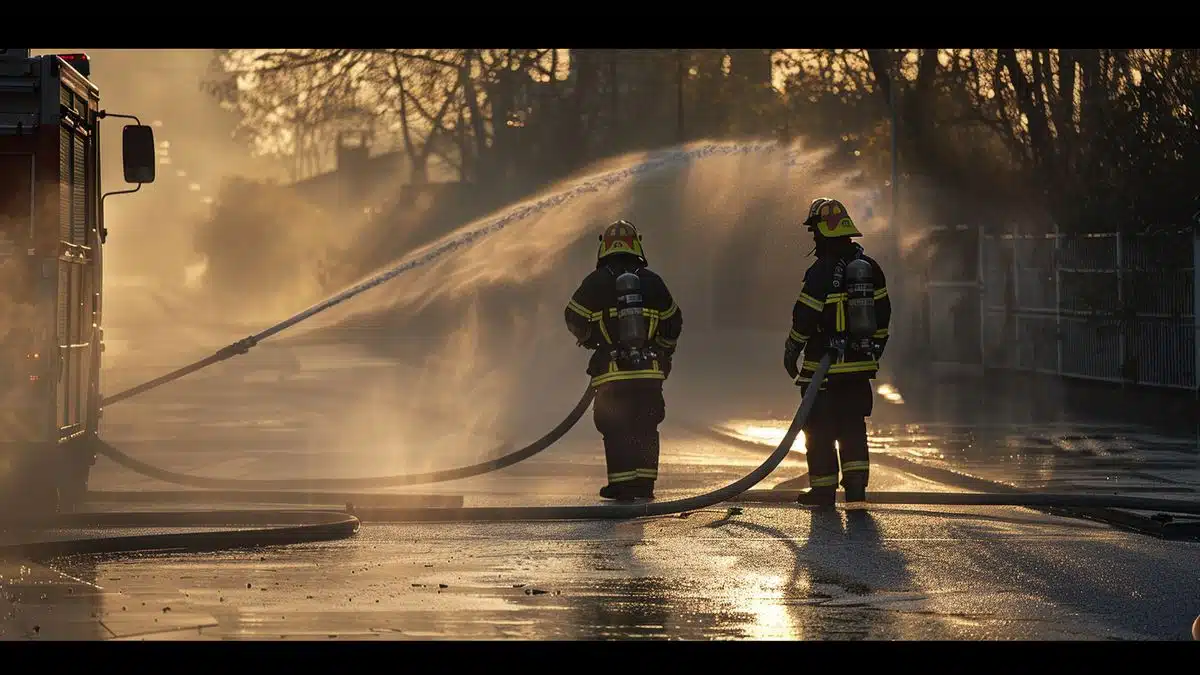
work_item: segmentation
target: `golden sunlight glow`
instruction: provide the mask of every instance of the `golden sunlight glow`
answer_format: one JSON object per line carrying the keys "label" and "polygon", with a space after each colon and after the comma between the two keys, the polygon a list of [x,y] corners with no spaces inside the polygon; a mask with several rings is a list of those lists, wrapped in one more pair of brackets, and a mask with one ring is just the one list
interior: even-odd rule
{"label": "golden sunlight glow", "polygon": [[903,405],[904,401],[899,391],[891,384],[883,383],[877,389],[877,393],[885,398],[888,402],[899,405]]}
{"label": "golden sunlight glow", "polygon": [[[725,426],[733,436],[743,440],[777,447],[782,441],[790,425],[789,421],[747,420],[735,420],[728,422]],[[804,433],[800,431],[792,447],[793,452],[805,452],[805,440]]]}
{"label": "golden sunlight glow", "polygon": [[796,623],[790,614],[788,605],[783,602],[786,581],[778,575],[766,575],[752,574],[747,581],[754,585],[747,590],[745,603],[740,609],[752,615],[755,621],[746,628],[747,638],[758,640],[797,640]]}

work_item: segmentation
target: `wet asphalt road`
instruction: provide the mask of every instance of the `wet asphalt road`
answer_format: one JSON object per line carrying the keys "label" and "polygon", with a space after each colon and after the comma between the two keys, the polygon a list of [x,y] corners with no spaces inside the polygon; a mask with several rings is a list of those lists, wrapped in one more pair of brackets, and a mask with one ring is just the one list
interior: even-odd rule
{"label": "wet asphalt road", "polygon": [[1195,567],[1197,548],[1118,532],[1094,523],[1048,517],[1017,509],[877,507],[869,512],[815,512],[806,509],[760,506],[735,514],[719,509],[648,521],[426,525],[368,525],[353,540],[248,553],[56,561],[53,566],[81,581],[54,605],[57,621],[49,620],[46,600],[24,603],[4,624],[10,639],[41,623],[41,638],[66,637],[177,639],[365,639],[595,639],[618,638],[726,639],[1186,639],[1200,599]]}
{"label": "wet asphalt road", "polygon": [[[367,524],[353,540],[262,551],[204,555],[68,559],[4,567],[1,639],[72,637],[148,639],[278,638],[489,639],[499,638],[866,639],[1186,639],[1200,608],[1200,544],[1163,541],[1098,524],[1015,508],[875,507],[866,514],[750,504],[737,512],[716,508],[687,516],[631,522],[460,524]],[[139,457],[177,471],[228,477],[344,476],[399,473],[460,465],[488,456],[496,438],[427,420],[427,440],[446,437],[431,460],[427,444],[418,462],[409,448],[391,453],[328,445],[355,371],[381,372],[391,366],[361,354],[308,351],[297,361],[280,351],[245,369],[236,387],[218,369],[109,410],[105,422],[107,439]],[[1120,449],[1133,428],[1087,434],[1054,425],[956,427],[895,422],[880,414],[872,450],[992,475],[1007,482],[1091,490],[1097,480],[1135,490],[1156,475],[1190,490],[1197,486],[1185,442],[1165,438]],[[591,503],[603,476],[603,460],[589,414],[560,444],[532,460],[490,476],[401,491],[463,495],[466,505]],[[688,495],[731,482],[761,462],[767,454],[687,434],[669,423],[665,428],[660,499]],[[92,489],[175,489],[134,475],[100,459],[93,474]],[[878,466],[871,487],[882,490],[957,490]],[[764,418],[726,420],[735,434],[769,443],[780,425]],[[761,488],[803,475],[803,456],[796,452]],[[547,429],[572,405],[564,401],[537,414]],[[144,372],[116,373],[131,384],[162,371],[148,362]],[[1182,466],[1146,470],[1146,458]],[[1102,463],[1120,457],[1139,468]],[[283,383],[292,395],[285,401],[276,393]]]}

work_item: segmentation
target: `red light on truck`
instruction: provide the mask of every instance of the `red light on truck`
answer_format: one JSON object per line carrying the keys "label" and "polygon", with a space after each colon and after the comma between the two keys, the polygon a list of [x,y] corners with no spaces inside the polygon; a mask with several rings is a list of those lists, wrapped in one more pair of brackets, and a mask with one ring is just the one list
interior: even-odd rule
{"label": "red light on truck", "polygon": [[70,53],[66,54],[57,54],[59,58],[68,63],[82,75],[86,77],[90,76],[90,61],[88,57],[85,53]]}
{"label": "red light on truck", "polygon": [[29,378],[30,382],[36,382],[40,379],[38,375],[30,375]]}

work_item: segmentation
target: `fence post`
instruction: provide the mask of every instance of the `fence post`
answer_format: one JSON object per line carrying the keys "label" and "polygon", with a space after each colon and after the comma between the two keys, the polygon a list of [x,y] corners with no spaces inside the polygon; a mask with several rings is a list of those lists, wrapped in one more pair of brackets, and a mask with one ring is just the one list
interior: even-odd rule
{"label": "fence post", "polygon": [[1020,372],[1023,368],[1023,363],[1021,347],[1021,302],[1020,283],[1021,279],[1020,270],[1021,266],[1020,257],[1020,231],[1019,222],[1013,220],[1011,224],[1012,260],[1011,268],[1013,297],[1013,332],[1010,338],[1010,347],[1014,350],[1012,368]]}
{"label": "fence post", "polygon": [[985,227],[981,224],[976,227],[977,245],[977,254],[976,277],[977,288],[976,297],[979,316],[979,352],[981,369],[987,370],[986,330],[987,324],[986,320],[987,314],[985,286],[986,273],[985,268],[986,253],[985,244]]}
{"label": "fence post", "polygon": [[[1193,228],[1193,315],[1194,347],[1195,359],[1193,369],[1193,386],[1195,394],[1193,409],[1193,414],[1196,421],[1196,448],[1200,451],[1200,227]],[[1197,221],[1200,225],[1200,212],[1197,212]]]}
{"label": "fence post", "polygon": [[1063,339],[1061,315],[1061,239],[1059,227],[1055,222],[1054,227],[1054,251],[1052,264],[1054,272],[1055,306],[1055,322],[1056,362],[1055,371],[1057,376],[1061,378],[1063,374]]}
{"label": "fence post", "polygon": [[1115,270],[1117,285],[1117,303],[1116,322],[1118,330],[1118,361],[1120,365],[1120,382],[1123,389],[1128,385],[1129,381],[1127,353],[1127,343],[1126,338],[1129,328],[1126,324],[1126,315],[1124,309],[1124,275],[1123,271],[1122,230],[1118,229],[1114,240]]}
{"label": "fence post", "polygon": [[[1193,237],[1193,317],[1195,364],[1193,368],[1193,387],[1196,391],[1197,396],[1200,400],[1200,228],[1195,228]],[[1200,415],[1197,419],[1200,425]],[[1197,442],[1200,443],[1200,435]]]}

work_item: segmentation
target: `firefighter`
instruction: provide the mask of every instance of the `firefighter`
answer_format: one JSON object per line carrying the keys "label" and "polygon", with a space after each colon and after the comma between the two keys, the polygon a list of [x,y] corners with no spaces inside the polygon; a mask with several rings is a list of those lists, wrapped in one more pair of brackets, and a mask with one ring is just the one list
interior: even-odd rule
{"label": "firefighter", "polygon": [[816,260],[805,273],[802,290],[793,308],[791,330],[785,343],[784,366],[794,383],[806,391],[821,358],[831,350],[836,354],[804,428],[812,499],[820,506],[833,506],[839,478],[839,463],[847,503],[865,502],[869,475],[869,462],[866,421],[873,411],[873,380],[887,342],[891,311],[883,270],[852,238],[862,236],[842,202],[824,197],[813,200],[804,226],[813,234]]}
{"label": "firefighter", "polygon": [[579,345],[593,351],[587,370],[595,389],[594,422],[603,439],[609,483],[599,491],[602,498],[620,500],[653,499],[659,459],[659,426],[665,418],[664,383],[671,371],[673,357],[682,328],[682,315],[663,279],[648,268],[639,231],[629,222],[621,219],[608,226],[601,235],[595,270],[586,276],[565,308],[565,323]]}

